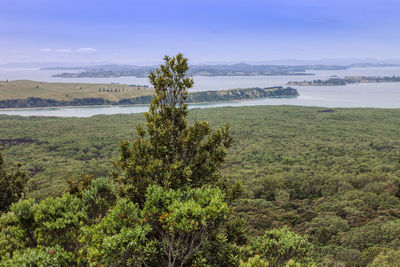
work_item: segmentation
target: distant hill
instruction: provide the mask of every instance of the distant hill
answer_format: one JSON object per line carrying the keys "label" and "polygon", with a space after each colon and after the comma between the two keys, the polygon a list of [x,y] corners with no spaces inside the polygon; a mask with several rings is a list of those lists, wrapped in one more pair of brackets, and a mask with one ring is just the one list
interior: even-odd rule
{"label": "distant hill", "polygon": [[[345,67],[337,66],[300,66],[268,65],[254,65],[239,63],[240,64],[225,65],[194,65],[190,67],[190,75],[207,76],[262,76],[305,75],[311,75],[313,74],[305,72],[309,69],[342,69]],[[115,65],[98,65],[94,66],[80,66],[56,68],[44,68],[48,70],[82,70],[78,72],[65,72],[54,75],[53,77],[72,78],[81,78],[86,77],[97,78],[120,77],[129,76],[144,77],[148,75],[150,71],[155,69],[155,66]]]}
{"label": "distant hill", "polygon": [[29,97],[34,97],[57,100],[70,101],[76,98],[101,98],[112,101],[117,101],[126,98],[132,98],[147,95],[152,95],[155,90],[145,85],[130,85],[113,83],[115,84],[105,84],[97,83],[99,84],[83,83],[57,83],[39,82],[28,80],[18,80],[16,81],[0,81],[0,100],[21,99]]}
{"label": "distant hill", "polygon": [[[400,64],[388,63],[381,63],[375,62],[372,63],[364,62],[344,65],[333,64],[327,65],[322,64],[306,65],[255,65],[242,63],[234,64],[200,65],[192,65],[190,68],[190,74],[198,76],[280,76],[303,75],[314,75],[308,71],[317,70],[341,70],[353,67],[398,67]],[[73,71],[75,72],[62,72],[55,75],[52,77],[71,78],[110,78],[130,76],[139,77],[145,77],[157,66],[143,66],[129,65],[107,64],[105,65],[79,66],[67,67],[57,67],[43,68],[47,70]],[[76,70],[81,70],[77,72]]]}
{"label": "distant hill", "polygon": [[[32,81],[14,81],[12,82],[0,82],[0,108],[21,108],[44,107],[71,106],[115,105],[150,104],[152,100],[154,89],[147,87],[134,85],[112,84],[81,84],[59,83],[40,83]],[[297,90],[289,87],[285,88],[279,87],[235,89],[227,90],[198,92],[189,94],[186,103],[193,103],[231,101],[236,101],[260,98],[285,97],[295,97],[299,95]]]}

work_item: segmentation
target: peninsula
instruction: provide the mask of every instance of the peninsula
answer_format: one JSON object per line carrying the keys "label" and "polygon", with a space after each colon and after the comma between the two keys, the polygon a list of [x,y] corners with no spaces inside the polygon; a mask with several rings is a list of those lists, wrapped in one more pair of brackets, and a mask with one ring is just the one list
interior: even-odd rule
{"label": "peninsula", "polygon": [[287,83],[287,85],[308,86],[340,86],[348,84],[361,83],[381,83],[400,82],[400,76],[388,76],[384,77],[378,76],[347,76],[343,78],[332,77],[327,80],[298,81],[291,81]]}
{"label": "peninsula", "polygon": [[[49,83],[29,81],[0,81],[0,108],[24,108],[47,107],[74,106],[113,105],[121,105],[150,104],[152,100],[154,89],[144,86],[116,84],[91,84]],[[215,91],[194,92],[189,94],[186,100],[187,103],[221,102],[226,101],[238,101],[252,99],[267,98],[290,97],[297,97],[299,94],[295,88],[276,86],[278,87],[257,88],[243,88]]]}

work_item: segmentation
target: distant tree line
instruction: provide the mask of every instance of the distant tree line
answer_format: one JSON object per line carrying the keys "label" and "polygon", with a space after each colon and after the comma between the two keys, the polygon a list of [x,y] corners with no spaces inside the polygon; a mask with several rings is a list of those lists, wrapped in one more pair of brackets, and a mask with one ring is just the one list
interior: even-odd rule
{"label": "distant tree line", "polygon": [[45,99],[36,97],[29,97],[25,99],[18,99],[4,100],[0,101],[0,108],[21,108],[42,107],[46,107],[69,106],[75,106],[96,105],[108,105],[114,102],[101,98],[76,98],[70,101],[64,100]]}
{"label": "distant tree line", "polygon": [[216,102],[223,101],[233,101],[260,98],[288,97],[297,97],[299,94],[297,90],[293,88],[289,87],[285,88],[281,87],[276,87],[260,88],[256,87],[256,88],[241,89],[237,89],[217,91],[196,92],[196,93],[189,94],[187,100],[186,98],[186,103]]}
{"label": "distant tree line", "polygon": [[[104,88],[99,88],[99,90],[97,91],[102,92],[121,92],[121,89],[120,88],[116,89]],[[122,89],[123,93],[125,91],[124,88]]]}

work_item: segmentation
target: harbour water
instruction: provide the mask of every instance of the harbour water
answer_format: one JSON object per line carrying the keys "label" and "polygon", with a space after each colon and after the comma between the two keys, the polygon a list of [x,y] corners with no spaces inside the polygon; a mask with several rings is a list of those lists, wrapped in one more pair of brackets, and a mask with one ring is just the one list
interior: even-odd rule
{"label": "harbour water", "polygon": [[[301,95],[296,98],[279,98],[261,99],[231,102],[196,104],[191,104],[188,108],[206,108],[228,106],[280,105],[316,106],[333,108],[340,107],[400,108],[400,83],[363,83],[359,84],[351,84],[344,86],[295,86]],[[313,76],[255,76],[215,77],[194,76],[195,84],[191,91],[198,91],[217,90],[237,88],[280,86],[286,86],[286,82],[293,81],[314,80],[319,79],[323,80],[335,76],[339,77],[350,76],[400,76],[400,67],[377,67],[373,68],[351,68],[346,70],[326,71],[309,71]],[[6,110],[0,110],[0,114],[28,116],[38,116],[87,117],[100,114],[139,113],[149,110],[146,105],[137,105],[135,106],[110,106],[46,108]],[[58,78],[50,76],[60,71],[49,71],[34,69],[0,69],[0,80],[16,80],[25,79],[50,82],[73,82],[96,83],[113,83],[130,84],[149,85],[147,78],[128,77],[112,78]]]}

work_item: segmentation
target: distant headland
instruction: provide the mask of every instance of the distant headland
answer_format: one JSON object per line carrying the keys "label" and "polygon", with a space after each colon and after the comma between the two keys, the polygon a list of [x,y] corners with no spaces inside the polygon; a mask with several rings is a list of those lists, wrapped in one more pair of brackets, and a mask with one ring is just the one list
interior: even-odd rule
{"label": "distant headland", "polygon": [[[154,89],[147,87],[134,85],[112,84],[91,84],[49,83],[29,81],[1,81],[0,86],[0,108],[25,108],[48,107],[73,106],[115,105],[150,104],[152,100]],[[187,96],[186,103],[223,102],[230,101],[237,101],[264,98],[278,98],[297,97],[299,94],[296,89],[289,87],[285,88],[280,86],[261,88],[257,87],[244,89],[240,88],[227,90],[195,92],[191,93]]]}
{"label": "distant headland", "polygon": [[326,80],[299,81],[291,81],[287,83],[287,85],[298,86],[340,86],[348,84],[363,83],[383,83],[400,82],[400,76],[389,76],[385,77],[375,76],[347,76],[343,78],[333,77]]}

